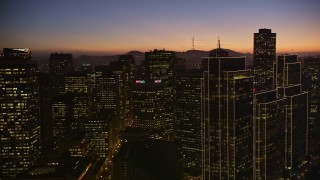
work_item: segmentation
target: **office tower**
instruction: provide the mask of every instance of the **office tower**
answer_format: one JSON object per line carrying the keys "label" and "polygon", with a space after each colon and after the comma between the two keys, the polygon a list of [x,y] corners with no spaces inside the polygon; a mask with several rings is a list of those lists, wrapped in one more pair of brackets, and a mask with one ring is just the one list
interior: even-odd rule
{"label": "office tower", "polygon": [[175,140],[178,144],[178,149],[182,156],[182,160],[184,163],[184,172],[188,175],[195,177],[201,176],[202,164],[201,128],[201,84],[202,72],[199,70],[186,70],[179,73],[178,71],[175,84],[176,97],[175,106]]}
{"label": "office tower", "polygon": [[270,29],[259,29],[259,33],[254,33],[254,52],[253,57],[254,55],[253,64],[253,68],[255,80],[255,85],[256,91],[260,91],[269,90],[273,89],[273,65],[276,60],[276,33],[272,33]]}
{"label": "office tower", "polygon": [[54,53],[53,52],[50,56],[49,63],[49,72],[55,74],[64,74],[70,72],[74,70],[73,63],[73,58],[72,54]]}
{"label": "office tower", "polygon": [[308,91],[309,97],[308,101],[309,105],[309,120],[308,118],[309,123],[308,127],[309,127],[310,138],[320,138],[320,120],[319,122],[320,116],[320,59],[315,57],[309,57],[304,60],[303,75],[303,89]]}
{"label": "office tower", "polygon": [[73,58],[72,54],[67,54],[59,53],[61,54],[56,53],[52,53],[50,56],[49,63],[49,72],[52,76],[51,89],[51,95],[63,94],[64,92],[64,84],[65,86],[64,78],[65,74],[69,73],[73,71],[74,71],[73,62]]}
{"label": "office tower", "polygon": [[281,173],[285,168],[285,145],[286,116],[286,100],[282,98],[277,98],[277,90],[271,90],[269,91],[259,92],[254,94],[254,148],[253,146],[254,152],[254,179],[262,179],[266,180],[271,179],[280,179]]}
{"label": "office tower", "polygon": [[134,73],[135,71],[135,61],[133,56],[131,55],[120,55],[117,63],[121,66],[122,66],[123,71],[124,93],[124,97],[123,97],[125,101],[124,104],[125,108],[124,109],[124,117],[126,126],[129,126],[132,122],[133,113],[132,110],[132,86],[134,82],[135,78],[134,79],[135,75]]}
{"label": "office tower", "polygon": [[169,117],[166,123],[169,125],[168,130],[172,134],[170,139],[172,142],[173,138],[173,124],[174,120],[173,111],[173,103],[174,99],[173,95],[173,91],[174,71],[174,67],[180,67],[176,64],[179,64],[177,60],[177,58],[174,52],[173,51],[159,50],[155,49],[154,51],[146,52],[145,53],[145,59],[144,63],[145,69],[145,79],[156,80],[161,80],[162,82],[165,86],[165,95],[166,97],[164,98],[166,102],[165,111],[168,113]]}
{"label": "office tower", "polygon": [[3,48],[3,54],[6,59],[17,59],[17,58],[21,59],[30,60],[31,58],[31,49],[29,48]]}
{"label": "office tower", "polygon": [[307,154],[308,150],[308,92],[302,91],[301,82],[301,63],[297,61],[297,55],[282,55],[278,56],[277,65],[277,73],[278,97],[286,99],[286,113],[287,111],[286,120],[286,156],[285,162],[286,168],[291,169],[297,168],[298,159],[302,157]]}
{"label": "office tower", "polygon": [[278,95],[286,100],[286,109],[287,113],[286,118],[286,143],[285,141],[286,153],[285,160],[286,168],[295,170],[297,168],[300,158],[308,154],[308,92],[302,91],[301,84],[293,85],[283,87],[278,89]]}
{"label": "office tower", "polygon": [[112,179],[116,180],[131,179],[142,179],[146,180],[159,179],[182,179],[180,167],[178,162],[177,147],[175,143],[166,141],[145,138],[143,135],[143,132],[133,128],[131,129],[126,129],[125,132],[122,132],[122,139],[125,141],[121,147],[119,151],[113,160],[113,174]]}
{"label": "office tower", "polygon": [[54,148],[53,141],[53,136],[52,129],[53,125],[51,119],[51,84],[52,78],[50,74],[46,72],[39,72],[38,74],[39,88],[39,96],[40,116],[40,120],[41,134],[40,132],[41,138],[41,147],[42,154],[44,154],[48,152]]}
{"label": "office tower", "polygon": [[160,79],[168,82],[172,81],[173,75],[173,68],[175,61],[177,57],[173,51],[159,50],[155,49],[154,51],[146,52],[145,53],[145,64],[146,78],[153,79]]}
{"label": "office tower", "polygon": [[136,80],[133,86],[133,114],[134,116],[132,126],[137,127],[144,129],[148,137],[154,139],[170,140],[172,138],[170,129],[170,124],[167,123],[169,118],[169,113],[166,112],[166,103],[164,99],[165,97],[165,84],[160,80]]}
{"label": "office tower", "polygon": [[279,55],[277,61],[276,81],[277,87],[282,87],[295,84],[301,84],[301,64],[302,63],[298,62],[298,58],[297,55]]}
{"label": "office tower", "polygon": [[[252,103],[253,97],[253,77],[250,76],[250,71],[245,69],[245,57],[217,57],[207,57],[203,58],[202,66],[204,71],[202,82],[202,112],[201,116],[202,120],[202,130],[203,162],[203,179],[220,179],[224,178],[237,179],[252,179],[253,169],[252,170],[253,144],[253,131],[252,133],[253,121]],[[212,53],[225,51],[219,47]]]}
{"label": "office tower", "polygon": [[90,86],[89,87],[90,78],[86,72],[82,71],[74,71],[68,73],[64,75],[64,96],[70,98],[71,104],[70,114],[71,122],[71,129],[84,129],[84,124],[88,119],[92,117],[92,90]]}
{"label": "office tower", "polygon": [[50,118],[50,126],[48,127],[49,131],[47,133],[52,135],[52,143],[53,149],[56,149],[58,144],[71,130],[71,119],[72,99],[69,97],[65,95],[57,95],[51,97],[50,107],[50,111],[49,113],[51,117]]}
{"label": "office tower", "polygon": [[97,115],[101,114],[105,110],[111,110],[113,114],[113,118],[110,119],[108,132],[109,136],[109,153],[112,154],[116,148],[117,145],[120,140],[118,139],[119,132],[125,128],[125,103],[126,99],[124,99],[124,80],[123,69],[120,63],[115,62],[107,66],[102,65],[95,67],[95,81],[94,102],[95,106]]}
{"label": "office tower", "polygon": [[[33,165],[40,155],[40,142],[39,109],[39,89],[37,77],[37,67],[34,61],[30,60],[29,55],[25,56],[25,52],[30,53],[30,49],[9,49],[4,49],[5,56],[0,62],[0,145],[0,164],[0,178],[7,179],[15,178],[17,174],[25,170],[29,167]],[[12,50],[15,53],[9,53],[8,58],[7,57],[7,52]]]}
{"label": "office tower", "polygon": [[222,167],[221,166],[222,176],[231,179],[252,179],[253,166],[252,168],[253,158],[252,160],[253,152],[253,134],[252,130],[253,126],[253,78],[250,74],[250,70],[240,70],[236,71],[228,71],[223,74],[221,101],[220,108],[222,111],[220,122],[222,121],[221,137],[222,139],[221,143]]}
{"label": "office tower", "polygon": [[110,125],[111,123],[114,119],[114,111],[110,109],[102,109],[97,116],[97,117],[90,118],[87,122],[85,126],[86,127],[87,137],[86,139],[90,139],[97,155],[102,158],[107,158],[109,154],[109,140]]}
{"label": "office tower", "polygon": [[[89,85],[90,78],[85,71],[74,71],[65,74],[59,77],[63,78],[63,82],[59,92],[52,92],[52,88],[49,94],[50,101],[49,110],[50,122],[43,127],[48,127],[49,131],[48,134],[52,134],[53,138],[52,145],[55,148],[62,138],[63,138],[73,129],[84,130],[86,121],[92,117],[92,91]],[[56,79],[55,75],[51,74],[52,79]],[[55,82],[51,82],[50,86]],[[42,106],[42,111],[44,108]]]}

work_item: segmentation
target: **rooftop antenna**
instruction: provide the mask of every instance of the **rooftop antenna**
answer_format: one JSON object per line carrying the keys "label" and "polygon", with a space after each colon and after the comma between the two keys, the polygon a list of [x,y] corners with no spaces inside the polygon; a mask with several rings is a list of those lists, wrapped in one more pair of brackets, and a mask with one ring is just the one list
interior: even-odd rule
{"label": "rooftop antenna", "polygon": [[193,34],[192,41],[192,50],[194,50],[194,36]]}
{"label": "rooftop antenna", "polygon": [[217,47],[219,50],[221,46],[220,45],[220,37],[219,35],[217,39],[218,41]]}

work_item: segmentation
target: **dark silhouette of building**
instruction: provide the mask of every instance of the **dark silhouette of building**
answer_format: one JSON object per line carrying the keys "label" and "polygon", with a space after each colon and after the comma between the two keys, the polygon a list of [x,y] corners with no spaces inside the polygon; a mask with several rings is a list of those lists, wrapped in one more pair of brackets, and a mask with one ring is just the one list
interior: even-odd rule
{"label": "dark silhouette of building", "polygon": [[90,75],[88,74],[84,71],[74,71],[68,73],[64,75],[64,88],[63,95],[71,99],[70,100],[71,102],[69,107],[71,112],[70,111],[71,125],[71,129],[80,129],[84,130],[84,123],[89,119],[92,117],[92,89],[90,81],[91,81]]}
{"label": "dark silhouette of building", "polygon": [[0,62],[0,139],[1,137],[0,146],[0,177],[6,179],[16,178],[16,174],[18,174],[34,164],[40,155],[40,133],[39,110],[39,86],[37,76],[37,67],[36,62],[30,60],[30,49],[10,49],[6,48],[4,51],[4,58]]}
{"label": "dark silhouette of building", "polygon": [[166,99],[165,88],[165,84],[160,80],[136,80],[133,86],[133,122],[132,127],[138,127],[144,129],[148,137],[154,139],[170,140],[172,135],[168,130],[172,127],[168,123],[170,116],[170,114],[166,112],[166,104],[165,97]]}
{"label": "dark silhouette of building", "polygon": [[199,70],[188,70],[177,73],[175,84],[176,97],[175,104],[175,140],[178,144],[179,151],[181,154],[181,158],[184,164],[184,172],[188,175],[193,177],[197,177],[201,176],[202,168],[202,156],[201,133],[201,84],[202,72]]}
{"label": "dark silhouette of building", "polygon": [[98,117],[104,117],[103,112],[108,111],[110,116],[108,116],[108,122],[105,122],[109,128],[105,133],[108,134],[109,144],[108,153],[109,155],[113,154],[117,147],[120,141],[119,137],[119,132],[128,126],[132,125],[132,86],[134,75],[134,70],[135,66],[133,57],[129,55],[121,55],[117,61],[113,62],[108,66],[103,65],[95,67],[94,95],[94,102],[95,112]]}
{"label": "dark silhouette of building", "polygon": [[51,94],[52,76],[47,72],[39,72],[38,74],[39,88],[39,99],[40,113],[41,141],[41,148],[42,154],[44,154],[54,149],[53,131],[52,130],[53,124],[51,120],[51,98],[52,100]]}
{"label": "dark silhouette of building", "polygon": [[308,153],[308,92],[302,91],[301,80],[301,62],[298,62],[297,55],[282,55],[278,56],[277,63],[277,85],[278,97],[284,98],[286,101],[286,137],[285,141],[286,147],[286,155],[285,164],[287,169],[293,169],[297,168],[298,162],[299,159],[304,156]]}
{"label": "dark silhouette of building", "polygon": [[49,72],[55,74],[64,74],[74,70],[73,63],[73,55],[71,54],[56,53],[52,53],[50,56],[49,63]]}
{"label": "dark silhouette of building", "polygon": [[212,51],[217,52],[212,54],[225,55],[226,57],[207,57],[203,58],[202,66],[204,70],[201,89],[202,91],[202,116],[202,128],[203,137],[202,141],[203,151],[203,179],[220,179],[224,178],[237,179],[252,179],[253,173],[253,109],[252,105],[253,95],[253,78],[250,74],[250,70],[245,70],[245,57],[228,57],[228,54],[218,44],[218,49]]}
{"label": "dark silhouette of building", "polygon": [[111,123],[115,120],[114,110],[110,109],[102,109],[96,116],[96,117],[91,118],[87,121],[85,125],[85,129],[87,133],[87,137],[85,138],[90,139],[93,145],[94,149],[94,150],[99,157],[103,158],[107,158],[110,152],[109,151]]}
{"label": "dark silhouette of building", "polygon": [[169,126],[166,133],[171,134],[170,141],[173,141],[173,135],[174,131],[173,128],[174,124],[173,107],[174,96],[173,89],[173,83],[175,75],[174,72],[175,74],[174,68],[177,67],[177,68],[181,67],[181,61],[177,59],[176,55],[173,51],[159,50],[155,49],[154,51],[146,52],[145,53],[145,60],[143,63],[145,72],[145,76],[143,79],[157,80],[161,80],[162,82],[165,86],[165,95],[164,99],[166,103],[165,110],[165,112],[169,117],[166,122]]}
{"label": "dark silhouette of building", "polygon": [[269,91],[259,92],[254,94],[254,137],[254,160],[253,164],[254,168],[254,179],[279,179],[282,171],[285,169],[285,148],[286,136],[285,132],[286,128],[286,100],[282,98],[277,97],[277,90],[271,90]]}
{"label": "dark silhouette of building", "polygon": [[295,84],[301,84],[301,64],[302,63],[298,62],[298,56],[296,55],[279,55],[277,59],[277,71],[275,73],[276,79],[276,83],[277,87],[282,87]]}
{"label": "dark silhouette of building", "polygon": [[131,55],[120,55],[117,63],[120,66],[122,66],[123,72],[124,92],[124,97],[123,97],[125,101],[124,103],[125,108],[124,109],[124,117],[126,126],[129,126],[132,122],[133,117],[132,102],[132,85],[134,84],[135,76],[134,71],[135,73],[135,61],[133,56]]}
{"label": "dark silhouette of building", "polygon": [[182,178],[181,174],[181,170],[180,166],[178,162],[178,158],[177,147],[175,143],[166,141],[150,139],[146,139],[145,137],[141,136],[141,132],[133,129],[129,129],[125,134],[124,132],[122,137],[125,141],[120,149],[118,154],[113,158],[113,175],[112,179],[118,180],[127,179],[161,180],[163,179],[174,180]]}
{"label": "dark silhouette of building", "polygon": [[259,33],[254,33],[254,48],[253,57],[254,55],[253,64],[253,69],[255,80],[255,85],[256,91],[260,91],[269,90],[273,89],[273,64],[275,63],[276,59],[276,33],[272,33],[270,29],[259,29]]}
{"label": "dark silhouette of building", "polygon": [[6,59],[21,59],[30,60],[31,58],[31,49],[29,48],[3,48],[3,54]]}
{"label": "dark silhouette of building", "polygon": [[[51,150],[55,149],[57,145],[61,140],[62,139],[66,137],[66,135],[70,133],[71,129],[72,114],[71,108],[72,110],[72,98],[67,96],[68,95],[57,95],[51,97],[50,106],[50,110],[49,115],[50,113],[50,122],[46,124],[48,127],[48,134],[52,134],[52,143],[53,149],[51,149]],[[45,128],[45,125],[44,127],[41,128]]]}
{"label": "dark silhouette of building", "polygon": [[319,122],[320,116],[320,58],[314,57],[309,57],[304,60],[303,75],[302,85],[303,83],[303,89],[308,91],[309,96],[308,100],[309,108],[309,117],[308,121],[309,121],[308,127],[309,127],[310,138],[320,138],[320,120]]}
{"label": "dark silhouette of building", "polygon": [[301,158],[308,154],[308,137],[309,139],[308,130],[308,92],[302,91],[302,88],[300,84],[295,84],[297,85],[292,85],[283,87],[278,89],[279,96],[286,100],[286,109],[287,113],[286,118],[286,140],[285,145],[286,149],[286,158],[285,160],[286,168],[295,170],[298,167],[299,161]]}

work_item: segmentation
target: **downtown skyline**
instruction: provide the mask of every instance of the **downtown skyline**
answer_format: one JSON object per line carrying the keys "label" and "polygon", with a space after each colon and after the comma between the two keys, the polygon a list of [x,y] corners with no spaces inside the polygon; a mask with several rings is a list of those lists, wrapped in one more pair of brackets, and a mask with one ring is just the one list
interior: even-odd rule
{"label": "downtown skyline", "polygon": [[151,2],[139,0],[134,2],[128,1],[119,1],[115,2],[105,1],[98,1],[94,3],[87,1],[71,1],[65,2],[61,1],[45,2],[35,0],[29,2],[13,1],[1,3],[0,12],[3,19],[0,31],[0,42],[3,47],[30,47],[35,56],[48,54],[52,52],[69,52],[79,55],[83,54],[98,55],[108,55],[125,53],[131,50],[146,51],[163,48],[176,51],[186,51],[192,49],[192,37],[194,37],[194,49],[201,50],[209,50],[216,48],[217,37],[220,36],[222,47],[245,53],[253,51],[253,33],[259,28],[269,28],[278,33],[277,53],[298,53],[302,52],[313,53],[320,52],[320,25],[317,21],[320,17],[320,3],[314,0],[307,1],[308,3],[296,0],[290,1],[269,1],[259,2],[247,0],[241,2],[230,0],[221,2],[207,1],[163,1]]}

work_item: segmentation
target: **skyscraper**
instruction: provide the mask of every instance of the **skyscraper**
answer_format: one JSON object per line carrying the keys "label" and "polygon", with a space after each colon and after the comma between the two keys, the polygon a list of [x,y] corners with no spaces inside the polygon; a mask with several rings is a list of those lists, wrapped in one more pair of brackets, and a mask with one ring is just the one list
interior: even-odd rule
{"label": "skyscraper", "polygon": [[[10,178],[15,178],[15,176],[35,163],[40,154],[40,144],[39,99],[39,90],[37,76],[37,66],[35,62],[31,60],[29,54],[31,49],[19,49],[19,52],[14,49],[5,49],[4,51],[5,56],[0,62],[0,125],[0,157],[1,161],[0,168],[0,177],[5,179]],[[8,55],[8,51],[15,52]]]}
{"label": "skyscraper", "polygon": [[133,115],[132,105],[132,86],[134,83],[135,78],[134,74],[135,70],[135,61],[133,56],[131,55],[120,55],[118,60],[117,64],[122,67],[123,71],[122,76],[124,84],[124,91],[123,98],[125,102],[124,103],[124,117],[126,126],[129,126],[132,122]]}
{"label": "skyscraper", "polygon": [[309,136],[308,119],[308,92],[302,91],[301,80],[301,63],[297,59],[297,55],[282,55],[278,56],[277,63],[277,87],[278,97],[285,99],[286,103],[286,126],[285,149],[286,153],[285,160],[285,165],[287,169],[293,169],[297,168],[298,163],[298,159],[304,156],[308,153],[308,140]]}
{"label": "skyscraper", "polygon": [[188,175],[195,177],[201,176],[202,164],[201,128],[201,82],[202,74],[201,70],[188,70],[177,73],[175,85],[176,96],[175,107],[175,140],[178,144],[178,148],[181,154],[184,165],[184,172]]}
{"label": "skyscraper", "polygon": [[272,90],[268,91],[260,92],[254,94],[254,148],[254,160],[253,164],[254,168],[254,179],[262,179],[266,180],[271,179],[279,179],[282,171],[285,169],[285,146],[286,114],[286,100],[282,98],[277,98],[277,90]]}
{"label": "skyscraper", "polygon": [[84,125],[87,120],[92,117],[92,90],[90,86],[89,85],[90,78],[86,72],[84,71],[74,71],[68,73],[64,75],[64,90],[63,92],[65,97],[70,98],[70,104],[69,109],[70,107],[71,123],[71,128],[74,129],[84,129]]}
{"label": "skyscraper", "polygon": [[3,50],[3,54],[6,59],[17,59],[17,58],[21,59],[30,60],[31,58],[31,49],[29,48],[4,48]]}
{"label": "skyscraper", "polygon": [[167,130],[166,131],[170,132],[171,136],[170,140],[173,141],[173,126],[174,121],[173,110],[173,102],[174,98],[173,95],[173,91],[174,71],[174,67],[179,67],[178,63],[182,62],[177,60],[176,54],[172,51],[160,50],[155,49],[154,51],[146,52],[145,53],[145,59],[144,64],[145,68],[145,78],[143,79],[157,80],[161,80],[165,87],[165,96],[164,98],[166,103],[165,110],[169,117],[166,123],[169,125]]}
{"label": "skyscraper", "polygon": [[254,33],[254,48],[253,57],[254,55],[253,64],[253,68],[255,80],[255,84],[256,91],[260,91],[269,90],[273,89],[273,65],[276,60],[276,33],[272,33],[270,29],[259,29],[259,33]]}
{"label": "skyscraper", "polygon": [[[126,127],[126,122],[125,110],[126,100],[124,97],[125,90],[124,86],[129,82],[124,82],[124,73],[123,66],[119,62],[115,62],[107,66],[102,65],[95,67],[95,80],[94,85],[95,83],[94,100],[94,106],[96,107],[96,111],[97,115],[105,119],[110,119],[110,121],[104,123],[108,123],[108,127],[111,127],[106,131],[108,131],[109,145],[109,152],[113,152],[116,148],[117,145],[120,140],[118,137],[120,131]],[[106,111],[110,112],[110,116],[102,117],[106,115],[100,114]]]}
{"label": "skyscraper", "polygon": [[165,95],[165,86],[161,80],[136,80],[136,81],[133,87],[133,113],[134,117],[132,126],[141,128],[145,130],[146,134],[149,138],[166,140],[170,140],[171,136],[171,132],[167,130],[172,127],[167,123],[169,116],[166,110],[166,102],[164,101]]}
{"label": "skyscraper", "polygon": [[[52,145],[54,149],[55,149],[58,144],[71,130],[71,119],[72,115],[71,114],[72,104],[72,99],[69,97],[65,95],[58,95],[51,97],[50,106],[50,113],[49,111],[50,117],[50,121],[47,125],[49,124],[48,130],[48,134],[52,135]],[[45,126],[41,127],[44,128]]]}
{"label": "skyscraper", "polygon": [[49,72],[55,74],[64,74],[74,70],[73,63],[73,58],[72,54],[54,53],[53,52],[50,56],[49,63]]}
{"label": "skyscraper", "polygon": [[309,126],[310,138],[320,138],[320,120],[319,122],[320,116],[320,59],[316,57],[309,57],[304,60],[303,75],[303,82],[302,80],[304,90],[307,90],[309,95],[308,104],[309,102]]}
{"label": "skyscraper", "polygon": [[275,72],[276,78],[276,83],[277,87],[282,87],[295,84],[301,84],[301,64],[302,63],[298,62],[298,58],[297,55],[279,55],[277,59],[277,71]]}
{"label": "skyscraper", "polygon": [[[253,131],[252,133],[253,121],[252,103],[253,97],[253,78],[250,74],[250,70],[245,70],[245,57],[228,57],[228,53],[219,47],[212,51],[213,57],[207,57],[203,58],[202,66],[204,71],[202,81],[202,98],[201,106],[202,112],[201,116],[202,120],[202,125],[203,167],[203,179],[220,179],[224,178],[235,179],[252,179],[253,173],[252,161],[253,157]],[[220,57],[222,55],[227,57]]]}
{"label": "skyscraper", "polygon": [[291,169],[295,169],[298,167],[299,159],[308,154],[308,140],[309,136],[308,123],[308,92],[302,91],[301,84],[297,84],[283,87],[278,89],[279,96],[286,100],[286,109],[287,113],[286,118],[286,136],[285,147],[286,153],[285,160],[286,168]]}

